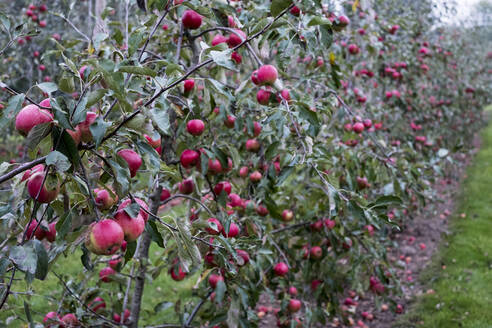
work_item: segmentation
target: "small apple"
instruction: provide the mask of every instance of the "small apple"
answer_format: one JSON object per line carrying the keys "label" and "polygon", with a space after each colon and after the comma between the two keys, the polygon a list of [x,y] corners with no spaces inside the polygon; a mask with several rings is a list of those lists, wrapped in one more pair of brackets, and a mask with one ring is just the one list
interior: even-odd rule
{"label": "small apple", "polygon": [[215,289],[220,281],[224,281],[224,280],[223,276],[215,274],[211,274],[209,277],[208,281],[211,288]]}
{"label": "small apple", "polygon": [[86,239],[86,247],[92,252],[99,255],[110,255],[115,253],[122,245],[124,238],[124,234],[123,230],[120,225],[116,222],[109,219],[105,219],[98,222],[92,224],[89,228],[89,232]]}
{"label": "small apple", "polygon": [[204,122],[202,120],[198,119],[193,119],[195,120],[190,120],[187,124],[187,132],[194,136],[198,136],[202,134],[205,128]]}
{"label": "small apple", "polygon": [[180,161],[181,165],[185,168],[190,168],[199,164],[200,154],[196,151],[188,149],[187,149],[182,152],[182,153],[180,157]]}
{"label": "small apple", "polygon": [[273,269],[275,274],[275,275],[280,276],[284,276],[288,273],[289,269],[287,265],[283,262],[280,262],[276,264]]}
{"label": "small apple", "polygon": [[189,194],[193,193],[194,189],[194,183],[192,178],[189,178],[179,182],[178,187],[180,193],[185,194]]}
{"label": "small apple", "polygon": [[185,10],[182,16],[182,23],[185,28],[192,29],[197,29],[201,26],[202,22],[202,16],[200,15],[196,12],[190,9],[186,10]]}
{"label": "small apple", "polygon": [[134,151],[130,149],[123,149],[117,152],[117,154],[124,159],[127,163],[130,171],[130,176],[134,178],[138,170],[142,164],[142,160],[139,154]]}
{"label": "small apple", "polygon": [[116,211],[114,218],[115,222],[119,224],[123,230],[126,242],[130,242],[135,241],[142,233],[145,227],[145,221],[139,213],[136,217],[131,217],[127,212],[123,210]]}
{"label": "small apple", "polygon": [[212,235],[217,235],[221,232],[223,231],[223,227],[219,220],[215,218],[212,217],[207,220],[208,226],[206,229],[207,232]]}
{"label": "small apple", "polygon": [[37,125],[44,123],[53,122],[53,115],[49,111],[45,109],[40,109],[37,105],[31,104],[22,108],[16,116],[15,125],[16,130],[23,136],[27,136],[32,128]]}
{"label": "small apple", "polygon": [[286,209],[284,211],[283,209],[281,216],[283,221],[287,222],[291,221],[294,217],[294,214],[292,210]]}

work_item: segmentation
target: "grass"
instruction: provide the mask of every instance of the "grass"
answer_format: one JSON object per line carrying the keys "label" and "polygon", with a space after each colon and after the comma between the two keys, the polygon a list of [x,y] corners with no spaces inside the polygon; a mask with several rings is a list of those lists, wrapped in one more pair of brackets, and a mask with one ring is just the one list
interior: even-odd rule
{"label": "grass", "polygon": [[[457,327],[464,328],[492,328],[492,191],[492,123],[482,132],[482,148],[467,171],[467,178],[464,183],[459,205],[451,225],[451,234],[443,240],[442,246],[438,255],[434,258],[433,263],[426,271],[421,278],[435,293],[421,296],[406,315],[394,327],[449,328]],[[461,213],[466,213],[466,218],[459,217]],[[487,110],[492,110],[492,106],[488,106]]]}
{"label": "grass", "polygon": [[[51,271],[72,277],[74,281],[82,281],[86,274],[79,259],[82,252],[78,251],[65,258],[61,258],[54,263],[45,281],[35,280],[31,287],[34,295],[30,296],[22,295],[11,295],[8,301],[8,309],[0,312],[0,327],[26,327],[26,322],[24,308],[24,300],[28,302],[31,310],[34,322],[40,323],[47,312],[57,310],[62,290],[59,280],[53,275]],[[155,313],[154,306],[163,301],[175,303],[181,298],[188,299],[192,297],[192,287],[196,282],[197,277],[192,276],[180,282],[174,282],[166,272],[162,272],[154,281],[146,283],[141,315],[140,325],[153,325],[167,323],[175,323],[179,321],[174,312],[174,307]],[[90,278],[87,287],[92,288],[101,288],[98,294],[106,300],[108,312],[106,314],[109,319],[111,313],[111,299],[107,290],[118,291],[117,283],[103,284],[98,281],[97,273]],[[151,260],[162,256],[162,249],[153,244],[150,250]],[[25,281],[21,280],[15,282],[12,288],[13,291],[25,291],[27,287]],[[76,302],[73,298],[67,296],[65,300]],[[99,264],[98,269],[104,267]],[[19,274],[19,279],[23,276]]]}

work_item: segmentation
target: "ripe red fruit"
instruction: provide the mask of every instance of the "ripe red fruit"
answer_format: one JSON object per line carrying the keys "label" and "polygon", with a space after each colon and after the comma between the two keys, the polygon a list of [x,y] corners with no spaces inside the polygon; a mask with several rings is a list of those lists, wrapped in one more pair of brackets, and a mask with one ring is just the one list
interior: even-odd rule
{"label": "ripe red fruit", "polygon": [[233,60],[237,65],[238,63],[238,65],[242,63],[242,57],[238,52],[234,51],[231,55],[231,60]]}
{"label": "ripe red fruit", "polygon": [[369,119],[365,119],[363,122],[364,127],[368,129],[371,128],[372,124],[372,121]]}
{"label": "ripe red fruit", "polygon": [[146,134],[145,133],[144,137],[147,141],[150,146],[154,148],[156,148],[160,147],[161,143],[161,138],[159,137],[156,139],[152,139],[152,137]]}
{"label": "ripe red fruit", "polygon": [[209,277],[208,281],[210,286],[214,289],[218,286],[217,285],[220,281],[224,281],[224,278],[220,275],[215,274],[211,274]]}
{"label": "ripe red fruit", "polygon": [[[117,322],[115,323],[120,323],[121,321],[121,315],[117,313],[114,313],[113,316],[113,321]],[[125,309],[124,312],[124,322],[125,322],[129,319],[131,312],[127,309]]]}
{"label": "ripe red fruit", "polygon": [[358,133],[362,133],[364,130],[364,124],[360,122],[355,122],[357,123],[353,124],[353,128],[352,126],[354,132]]}
{"label": "ripe red fruit", "polygon": [[258,151],[260,148],[260,143],[255,139],[248,139],[245,146],[247,151],[254,152],[258,152]]}
{"label": "ripe red fruit", "polygon": [[298,295],[298,291],[296,287],[292,286],[290,288],[289,286],[288,293],[292,296],[296,296]]}
{"label": "ripe red fruit", "polygon": [[44,4],[43,4],[39,6],[39,11],[42,12],[46,12],[47,10],[47,6]]}
{"label": "ripe red fruit", "polygon": [[211,43],[212,46],[215,46],[219,44],[227,42],[228,39],[224,36],[220,34],[216,34],[218,35],[215,35]]}
{"label": "ripe red fruit", "polygon": [[91,308],[94,312],[96,312],[100,309],[102,309],[106,308],[106,304],[103,298],[99,297],[95,297],[88,305],[90,309]]}
{"label": "ripe red fruit", "polygon": [[116,212],[114,218],[115,222],[119,224],[123,230],[126,242],[130,242],[135,241],[142,233],[145,227],[145,221],[139,213],[136,217],[131,217],[125,210],[120,210]]}
{"label": "ripe red fruit", "polygon": [[176,281],[182,281],[186,276],[186,272],[184,272],[182,266],[179,264],[175,264],[170,268],[169,272],[171,276],[172,279]]}
{"label": "ripe red fruit", "polygon": [[257,78],[260,85],[270,85],[274,84],[278,77],[278,73],[276,68],[272,65],[262,65],[257,71]]}
{"label": "ripe red fruit", "polygon": [[118,151],[118,155],[124,159],[128,164],[128,165],[130,172],[130,176],[133,177],[135,176],[138,170],[142,164],[142,160],[139,154],[134,151],[130,149],[125,149]]}
{"label": "ripe red fruit", "polygon": [[348,46],[348,50],[350,54],[354,55],[358,54],[360,50],[357,45],[353,44],[351,44]]}
{"label": "ripe red fruit", "polygon": [[27,187],[29,195],[34,199],[41,203],[49,203],[54,200],[57,196],[59,192],[60,186],[59,182],[57,177],[55,184],[49,183],[44,179],[46,173],[42,172],[37,172],[30,177],[27,183]]}
{"label": "ripe red fruit", "polygon": [[212,174],[218,174],[222,172],[222,166],[219,160],[217,159],[209,159],[208,162],[208,172]]}
{"label": "ripe red fruit", "polygon": [[250,260],[249,254],[246,251],[242,250],[236,250],[236,254],[243,259],[243,264],[239,264],[237,265],[242,266],[248,264]]}
{"label": "ripe red fruit", "polygon": [[116,270],[119,264],[121,263],[122,259],[120,256],[116,255],[114,255],[108,263],[110,267]]}
{"label": "ripe red fruit", "polygon": [[34,57],[39,57],[40,54],[39,51],[34,51],[33,54]]}
{"label": "ripe red fruit", "polygon": [[169,190],[164,188],[163,187],[160,197],[160,201],[164,201],[171,197],[171,194]]}
{"label": "ripe red fruit", "polygon": [[190,168],[197,165],[199,162],[200,156],[198,152],[193,150],[187,149],[182,152],[182,153],[180,157],[180,161],[181,165],[185,168]]}
{"label": "ripe red fruit", "polygon": [[258,205],[258,207],[256,209],[257,214],[263,217],[267,215],[268,215],[269,212],[267,208],[261,205]]}
{"label": "ripe red fruit", "polygon": [[300,300],[294,299],[290,299],[289,302],[288,307],[289,311],[294,313],[300,310],[301,306],[302,305]]}
{"label": "ripe red fruit", "polygon": [[255,171],[250,174],[250,181],[256,183],[254,182],[259,182],[262,178],[262,174],[258,171]]}
{"label": "ripe red fruit", "polygon": [[232,207],[243,207],[244,203],[240,196],[234,193],[232,193],[229,195],[230,205]]}
{"label": "ripe red fruit", "polygon": [[227,238],[231,238],[236,237],[239,233],[239,227],[233,222],[231,222],[229,226],[229,230],[230,231],[226,232],[224,227],[222,230],[222,235]]}
{"label": "ripe red fruit", "polygon": [[[45,232],[45,238],[50,242],[54,242],[56,238],[56,222],[53,222],[48,225],[48,231]],[[39,228],[38,229],[39,231]]]}
{"label": "ripe red fruit", "polygon": [[232,129],[233,128],[236,121],[236,119],[235,117],[231,115],[227,115],[227,117],[225,121],[224,120],[224,125],[230,129]]}
{"label": "ripe red fruit", "polygon": [[256,70],[252,72],[251,76],[251,80],[255,85],[259,85],[260,84],[258,78],[258,70]]}
{"label": "ripe red fruit", "polygon": [[273,269],[275,274],[275,275],[280,276],[284,276],[288,273],[289,269],[287,265],[283,262],[280,262],[276,264]]}
{"label": "ripe red fruit", "polygon": [[61,319],[56,312],[52,311],[53,312],[48,312],[45,316],[43,320],[43,325],[46,327],[57,327],[59,324]]}
{"label": "ripe red fruit", "polygon": [[74,314],[70,313],[65,315],[61,318],[61,321],[65,324],[60,326],[71,327],[76,327],[80,326],[80,323]]}
{"label": "ripe red fruit", "polygon": [[295,6],[290,9],[290,13],[294,16],[299,16],[300,14],[300,9],[296,6]]}
{"label": "ripe red fruit", "polygon": [[198,136],[202,134],[204,130],[205,126],[203,121],[199,119],[193,119],[195,120],[190,120],[187,124],[187,132],[195,136]]}
{"label": "ripe red fruit", "polygon": [[315,260],[321,259],[323,255],[323,252],[321,247],[317,246],[313,246],[310,250],[310,257]]}
{"label": "ripe red fruit", "polygon": [[190,178],[189,178],[179,182],[178,187],[180,193],[185,194],[189,194],[193,193],[194,187],[194,183],[192,179]]}
{"label": "ripe red fruit", "polygon": [[235,29],[233,30],[237,33],[232,33],[230,34],[228,40],[227,38],[227,43],[230,48],[236,47],[237,46],[243,42],[243,40],[246,40],[247,38],[246,34],[241,30],[237,29]]}
{"label": "ripe red fruit", "polygon": [[[135,202],[140,205],[139,215],[141,215],[145,221],[145,223],[148,219],[149,214],[145,211],[148,211],[149,209],[148,204],[147,206],[146,202],[141,199],[137,198],[135,198]],[[117,209],[118,211],[122,210],[132,203],[132,200],[130,199],[126,199],[119,205]]]}
{"label": "ripe red fruit", "polygon": [[101,269],[99,273],[100,280],[103,282],[107,283],[112,281],[112,277],[116,272],[115,270],[110,267],[106,267],[102,269]]}
{"label": "ripe red fruit", "polygon": [[[219,220],[215,218],[212,217],[207,220],[208,226],[206,229],[206,231],[210,234],[214,235],[218,235],[222,230],[223,232],[223,227]],[[215,224],[215,228],[214,226]]]}
{"label": "ripe red fruit", "polygon": [[92,224],[89,228],[89,232],[86,239],[86,247],[92,252],[99,255],[110,255],[115,253],[120,247],[124,239],[124,234],[123,230],[119,224],[112,220],[108,219],[103,220]]}
{"label": "ripe red fruit", "polygon": [[19,113],[17,114],[15,122],[15,126],[17,131],[24,136],[27,136],[31,129],[36,125],[53,121],[53,115],[49,111],[45,109],[40,109],[37,105],[30,104],[21,109]]}
{"label": "ripe red fruit", "polygon": [[183,14],[182,19],[182,23],[185,28],[192,29],[197,29],[201,26],[202,22],[202,16],[198,14],[198,13],[190,9],[187,9]]}
{"label": "ripe red fruit", "polygon": [[268,105],[270,101],[271,93],[269,90],[261,89],[257,91],[257,93],[256,97],[259,104],[264,105]]}
{"label": "ripe red fruit", "polygon": [[327,228],[331,230],[332,229],[335,227],[336,222],[333,220],[328,219],[324,219],[324,224]]}
{"label": "ripe red fruit", "polygon": [[232,185],[227,181],[221,181],[223,182],[219,182],[214,188],[214,191],[216,195],[220,195],[220,194],[223,190],[228,195],[231,193],[232,189]]}
{"label": "ripe red fruit", "polygon": [[286,209],[284,211],[283,209],[282,216],[282,220],[286,222],[287,222],[292,220],[294,216],[293,211]]}
{"label": "ripe red fruit", "polygon": [[43,28],[47,26],[47,22],[44,20],[40,21],[38,22],[40,23],[38,23],[41,28]]}
{"label": "ripe red fruit", "polygon": [[246,166],[244,166],[240,168],[239,172],[239,176],[243,178],[245,178],[248,174],[249,168]]}
{"label": "ripe red fruit", "polygon": [[88,142],[92,141],[93,137],[91,131],[90,132],[90,127],[94,122],[98,116],[95,112],[89,111],[86,114],[86,118],[84,122],[81,122],[78,126],[80,130],[81,136],[82,141],[87,142]]}
{"label": "ripe red fruit", "polygon": [[195,83],[193,79],[189,79],[184,81],[184,91],[185,95],[189,94],[194,88]]}
{"label": "ripe red fruit", "polygon": [[291,102],[290,93],[287,89],[283,89],[276,97],[278,102],[281,103],[282,103],[283,100],[287,101],[289,103]]}

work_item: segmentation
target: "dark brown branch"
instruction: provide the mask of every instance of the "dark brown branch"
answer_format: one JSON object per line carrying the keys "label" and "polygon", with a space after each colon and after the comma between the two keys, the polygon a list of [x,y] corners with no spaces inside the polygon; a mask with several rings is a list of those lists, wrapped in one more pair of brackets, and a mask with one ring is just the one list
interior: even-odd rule
{"label": "dark brown branch", "polygon": [[43,156],[33,161],[26,163],[11,171],[6,174],[2,175],[0,178],[0,184],[12,178],[18,174],[23,172],[39,164],[41,164],[45,162],[47,156]]}

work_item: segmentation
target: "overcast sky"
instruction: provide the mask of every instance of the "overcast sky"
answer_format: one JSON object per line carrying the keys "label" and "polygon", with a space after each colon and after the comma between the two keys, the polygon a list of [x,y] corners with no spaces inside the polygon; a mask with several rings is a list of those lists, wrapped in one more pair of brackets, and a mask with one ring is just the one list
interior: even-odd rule
{"label": "overcast sky", "polygon": [[[457,13],[457,17],[444,17],[444,21],[446,22],[457,21],[455,20],[461,21],[465,20],[468,18],[471,11],[471,7],[472,9],[474,7],[472,6],[481,0],[454,0],[456,4]],[[442,3],[442,1],[440,0],[434,0],[434,2],[438,4]]]}

